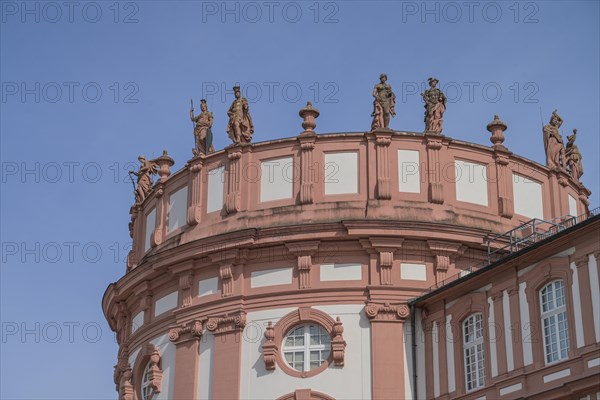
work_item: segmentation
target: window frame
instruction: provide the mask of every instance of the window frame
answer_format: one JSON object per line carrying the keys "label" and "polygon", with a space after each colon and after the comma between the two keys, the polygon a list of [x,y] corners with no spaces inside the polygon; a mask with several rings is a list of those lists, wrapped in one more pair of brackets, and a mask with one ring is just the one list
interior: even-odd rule
{"label": "window frame", "polygon": [[152,362],[148,361],[142,373],[142,378],[140,384],[140,390],[141,400],[152,400],[153,396],[155,392],[152,386],[152,382],[150,378],[151,366]]}
{"label": "window frame", "polygon": [[[291,368],[301,373],[306,372],[310,372],[319,368],[328,360],[332,352],[331,343],[331,338],[329,333],[324,327],[317,323],[304,323],[291,327],[284,336],[281,346],[281,352],[282,360]],[[286,354],[293,354],[293,361],[298,353],[303,353],[302,370],[296,368],[293,364],[297,364],[295,361],[289,362],[286,357]],[[293,335],[296,337],[303,337],[303,345],[291,346],[286,346],[286,341]],[[318,365],[312,367],[311,352],[319,352]],[[320,342],[325,338],[324,343],[316,344],[311,344],[313,336],[318,335]],[[318,332],[314,335],[311,333],[311,327],[317,328]],[[303,328],[302,336],[295,335],[296,331]]]}
{"label": "window frame", "polygon": [[[343,336],[343,324],[339,316],[334,319],[328,314],[322,311],[309,307],[301,307],[290,312],[281,318],[274,324],[270,320],[265,331],[265,340],[262,345],[263,360],[267,371],[273,371],[278,368],[287,375],[299,378],[306,378],[314,376],[322,372],[331,366],[343,368],[345,364],[344,360],[346,343]],[[315,324],[321,326],[330,337],[330,353],[326,360],[317,368],[307,371],[301,372],[293,368],[285,361],[282,350],[282,345],[287,335],[294,329],[305,324]]]}
{"label": "window frame", "polygon": [[[563,361],[569,358],[569,353],[571,346],[569,335],[569,324],[567,310],[567,293],[564,279],[556,279],[547,283],[539,289],[538,293],[541,328],[540,330],[542,336],[544,364],[549,365]],[[546,332],[546,321],[550,321],[548,327],[554,329],[554,333],[550,332],[550,336],[554,335],[556,339],[552,343],[548,343],[548,338]],[[562,290],[562,304],[558,305],[556,296],[557,290]],[[564,326],[564,342],[567,343],[563,346],[560,336],[561,330],[561,322]],[[544,310],[549,300],[551,303],[547,310]],[[554,285],[561,283],[561,288],[557,289]],[[543,293],[551,287],[552,292]],[[554,344],[556,347],[556,353],[552,350]],[[548,346],[550,346],[550,354],[548,351]],[[556,359],[551,355],[556,354]],[[562,315],[562,321],[559,320]]]}
{"label": "window frame", "polygon": [[[466,392],[472,392],[486,386],[486,369],[485,342],[484,338],[485,334],[484,317],[483,313],[477,312],[470,315],[464,319],[461,325],[461,330],[463,346],[463,361]],[[475,365],[475,370],[471,375],[475,375],[474,380],[470,380],[470,375],[467,368]],[[468,325],[472,327],[470,334],[473,338],[467,341],[467,336],[466,334]],[[475,358],[473,364],[468,360],[474,355]],[[478,358],[481,353],[481,359]],[[479,328],[476,326],[479,323]],[[477,319],[479,316],[479,321]]]}
{"label": "window frame", "polygon": [[[149,342],[145,342],[139,351],[134,364],[132,380],[135,398],[141,400],[152,400],[161,392],[163,371],[162,368],[162,357],[159,348]],[[147,398],[144,392],[145,387],[150,387],[152,390]]]}

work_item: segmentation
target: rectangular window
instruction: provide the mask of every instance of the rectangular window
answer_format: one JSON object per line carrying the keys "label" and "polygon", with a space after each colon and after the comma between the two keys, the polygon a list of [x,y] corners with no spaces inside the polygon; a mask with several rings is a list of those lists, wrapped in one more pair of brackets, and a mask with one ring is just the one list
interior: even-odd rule
{"label": "rectangular window", "polygon": [[465,379],[467,392],[485,386],[485,356],[483,336],[483,318],[482,314],[474,314],[465,320],[463,324],[464,368],[465,366]]}
{"label": "rectangular window", "polygon": [[546,364],[553,363],[568,358],[568,353],[570,345],[569,341],[564,288],[564,281],[558,280],[546,285],[540,292],[541,312],[545,357]]}

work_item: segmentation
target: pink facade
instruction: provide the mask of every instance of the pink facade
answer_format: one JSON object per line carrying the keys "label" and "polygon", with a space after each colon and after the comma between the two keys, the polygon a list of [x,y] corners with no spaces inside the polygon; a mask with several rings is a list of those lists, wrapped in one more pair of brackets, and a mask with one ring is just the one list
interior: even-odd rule
{"label": "pink facade", "polygon": [[[466,278],[452,287],[445,287],[416,301],[423,331],[419,339],[425,342],[424,362],[426,389],[421,398],[451,398],[478,399],[517,398],[540,399],[588,398],[595,399],[600,390],[600,314],[598,269],[600,253],[598,234],[600,220],[596,217],[550,240],[547,244],[522,251],[518,256],[502,261],[493,267]],[[549,286],[561,287],[560,304],[566,318],[564,326],[564,355],[552,350],[552,338],[547,337],[544,307],[545,292]],[[482,383],[469,386],[466,370],[468,341],[465,337],[465,325],[470,317],[481,315],[483,367]]]}
{"label": "pink facade", "polygon": [[[233,145],[208,156],[196,156],[172,176],[167,166],[148,198],[131,208],[133,249],[129,255],[126,275],[108,287],[103,300],[103,310],[120,343],[114,380],[121,399],[146,399],[144,393],[154,393],[154,399],[235,398],[324,399],[363,398],[509,398],[538,395],[545,398],[600,393],[599,322],[590,316],[600,313],[598,278],[598,220],[593,218],[554,236],[552,244],[545,244],[485,271],[489,251],[506,256],[500,244],[486,242],[491,235],[504,233],[533,218],[559,223],[588,211],[587,191],[566,174],[510,153],[504,146],[485,147],[438,135],[378,130],[373,132],[317,135],[308,130],[296,137],[262,143]],[[548,282],[564,281],[566,317],[570,342],[567,358],[546,366],[540,336],[539,292]],[[485,340],[485,385],[467,391],[460,325],[474,313],[480,313],[484,332],[496,321],[496,328],[511,333],[511,339]],[[295,328],[321,329],[322,346],[307,350],[323,356],[312,364],[292,358],[288,339]],[[526,315],[531,326],[525,334],[520,328]],[[525,346],[524,334],[532,337],[531,344]],[[461,275],[480,270],[474,274],[456,281]]]}

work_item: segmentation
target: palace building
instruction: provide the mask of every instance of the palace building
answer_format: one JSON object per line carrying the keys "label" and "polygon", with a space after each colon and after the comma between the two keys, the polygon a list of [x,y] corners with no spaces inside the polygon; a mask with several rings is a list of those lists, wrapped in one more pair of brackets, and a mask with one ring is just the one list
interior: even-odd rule
{"label": "palace building", "polygon": [[[464,142],[441,134],[441,115],[446,110],[434,104],[426,110],[440,119],[427,124],[438,130],[421,133],[391,130],[387,127],[394,100],[381,107],[376,93],[373,129],[367,132],[315,134],[317,111],[310,104],[301,111],[303,131],[297,136],[260,143],[249,143],[254,128],[244,99],[238,96],[230,108],[232,146],[210,153],[211,142],[202,144],[183,168],[171,173],[173,161],[166,152],[155,160],[141,159],[136,200],[131,210],[130,232],[133,242],[124,276],[108,286],[102,302],[104,314],[117,337],[119,348],[114,378],[120,400],[201,399],[478,399],[600,399],[600,217],[597,209],[589,210],[589,192],[579,181],[571,136],[566,149],[553,140],[560,125],[558,114],[544,130],[549,158],[545,166],[511,152],[503,143],[506,124],[497,117],[489,123],[492,147]],[[212,116],[194,117],[204,124],[196,129],[198,141],[211,137]]]}

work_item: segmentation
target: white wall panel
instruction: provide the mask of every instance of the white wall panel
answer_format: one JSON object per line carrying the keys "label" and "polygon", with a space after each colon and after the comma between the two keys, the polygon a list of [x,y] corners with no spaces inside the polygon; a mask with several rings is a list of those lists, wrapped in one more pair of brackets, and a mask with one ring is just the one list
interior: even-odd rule
{"label": "white wall panel", "polygon": [[345,194],[358,193],[358,152],[342,152],[340,153],[329,153],[325,154],[325,164],[324,168],[325,186],[325,195]]}
{"label": "white wall panel", "polygon": [[418,398],[424,398],[427,391],[427,385],[431,378],[426,376],[426,361],[425,348],[426,336],[423,330],[423,324],[420,323],[423,317],[421,309],[417,307],[416,312],[416,327],[418,336],[416,341],[417,345],[416,351],[417,355],[417,378]]}
{"label": "white wall panel", "polygon": [[437,397],[440,395],[440,375],[439,368],[440,370],[439,355],[439,338],[437,322],[433,323],[431,338],[432,339],[432,343],[433,375],[433,382],[434,396]]}
{"label": "white wall panel", "polygon": [[218,211],[222,209],[224,202],[224,191],[225,167],[219,167],[208,171],[207,200],[207,213]]}
{"label": "white wall panel", "polygon": [[446,333],[445,335],[446,339],[447,366],[448,392],[451,393],[456,390],[456,382],[454,360],[454,336],[452,328],[452,315],[446,315]]}
{"label": "white wall panel", "polygon": [[320,264],[320,281],[337,281],[362,280],[362,264]]}
{"label": "white wall panel", "polygon": [[144,311],[141,311],[135,315],[132,319],[132,328],[131,332],[133,333],[143,325],[144,321]]}
{"label": "white wall panel", "polygon": [[218,289],[219,278],[217,277],[214,277],[202,280],[199,281],[199,285],[198,296],[204,296],[217,293]]}
{"label": "white wall panel", "polygon": [[520,318],[522,326],[522,333],[523,361],[525,366],[533,363],[533,357],[532,342],[534,339],[534,331],[530,320],[529,309],[526,292],[526,282],[519,283],[519,302]]}
{"label": "white wall panel", "polygon": [[260,201],[263,202],[284,199],[291,199],[293,195],[293,182],[294,178],[293,157],[287,157],[278,159],[265,161],[261,162],[261,174]]}
{"label": "white wall panel", "polygon": [[421,264],[401,263],[401,279],[409,280],[426,281],[427,279],[426,266],[425,264]]}
{"label": "white wall panel", "polygon": [[146,215],[145,230],[144,252],[150,250],[151,246],[151,236],[155,228],[156,220],[156,209],[153,209]]}
{"label": "white wall panel", "polygon": [[577,207],[577,201],[572,195],[568,195],[569,214],[574,217],[576,217],[578,216]]}
{"label": "white wall panel", "polygon": [[251,274],[251,287],[256,288],[270,286],[292,284],[293,268],[289,267],[284,268],[264,270],[262,271],[253,271]]}
{"label": "white wall panel", "polygon": [[516,173],[513,173],[514,213],[530,218],[536,218],[543,219],[543,209],[542,186],[541,184]]}
{"label": "white wall panel", "polygon": [[187,187],[183,187],[177,191],[173,193],[169,196],[169,233],[176,229],[180,228],[186,224],[187,214]]}
{"label": "white wall panel", "polygon": [[599,266],[600,262],[592,253],[589,256],[588,268],[589,274],[589,282],[591,290],[592,304],[594,325],[595,329],[595,337],[597,342],[600,342],[600,296],[599,273]]}
{"label": "white wall panel", "polygon": [[499,392],[500,395],[503,396],[507,394],[515,392],[522,389],[522,384],[520,383],[516,383],[518,384],[511,385],[500,389]]}
{"label": "white wall panel", "polygon": [[169,196],[168,215],[168,231],[171,232],[181,227],[186,225],[187,211],[188,190],[187,187],[184,187],[179,190],[173,193]]}
{"label": "white wall panel", "polygon": [[[584,343],[583,319],[581,307],[580,290],[580,283],[578,277],[578,271],[575,262],[571,262],[570,268],[572,272],[572,284],[571,286],[572,300],[574,307],[575,334],[576,338],[577,348],[583,347]],[[582,284],[587,284],[586,282],[582,282]]]}
{"label": "white wall panel", "polygon": [[399,191],[409,193],[420,193],[420,174],[419,151],[414,150],[398,150],[398,164],[399,186]]}
{"label": "white wall panel", "polygon": [[155,303],[155,308],[154,313],[155,317],[162,314],[167,311],[168,311],[177,307],[178,297],[178,292],[176,291],[158,299]]}
{"label": "white wall panel", "polygon": [[568,368],[563,370],[555,372],[554,373],[543,376],[543,380],[545,384],[546,383],[559,379],[566,377],[571,375],[571,371],[570,368]]}
{"label": "white wall panel", "polygon": [[456,182],[456,196],[457,200],[485,206],[488,206],[488,195],[486,169],[485,165],[462,160],[455,160]]}
{"label": "white wall panel", "polygon": [[497,346],[497,341],[501,339],[501,335],[496,335],[496,329],[494,309],[494,303],[492,298],[488,297],[487,301],[489,306],[488,317],[488,331],[490,336],[489,341],[490,352],[491,372],[491,377],[496,377],[498,374]]}
{"label": "white wall panel", "polygon": [[506,354],[507,368],[508,373],[514,369],[513,343],[511,325],[510,304],[509,293],[505,290],[503,290],[502,305],[504,321],[504,334]]}

